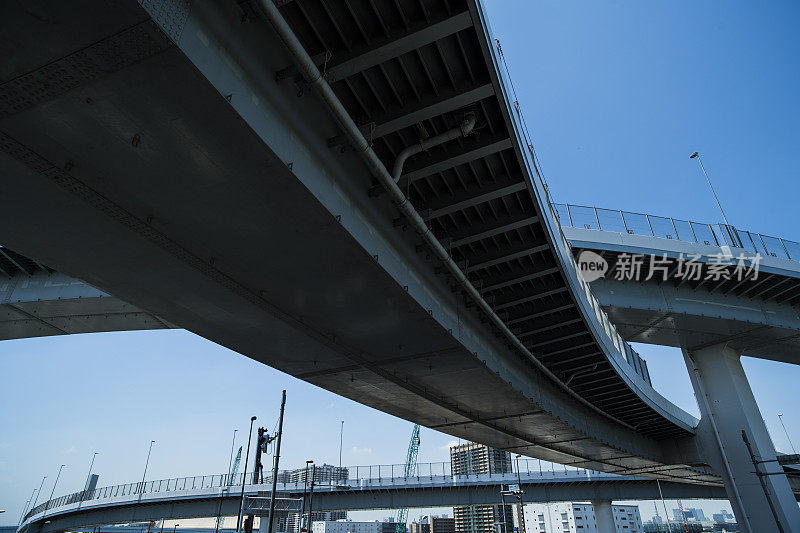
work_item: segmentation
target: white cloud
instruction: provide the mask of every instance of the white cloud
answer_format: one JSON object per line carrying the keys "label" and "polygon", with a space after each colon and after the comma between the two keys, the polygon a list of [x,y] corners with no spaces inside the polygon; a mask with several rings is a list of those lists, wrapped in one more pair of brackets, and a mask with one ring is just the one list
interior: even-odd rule
{"label": "white cloud", "polygon": [[441,450],[449,450],[450,448],[458,445],[458,441],[454,440],[451,440],[446,444],[438,448]]}

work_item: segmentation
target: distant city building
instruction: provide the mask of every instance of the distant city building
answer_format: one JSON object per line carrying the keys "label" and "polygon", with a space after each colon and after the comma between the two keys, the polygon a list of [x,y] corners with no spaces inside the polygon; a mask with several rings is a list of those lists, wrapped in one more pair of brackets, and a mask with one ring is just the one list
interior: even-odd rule
{"label": "distant city building", "polygon": [[[313,467],[278,472],[278,483],[291,483],[306,484],[309,491],[312,478],[312,471],[315,486],[345,485],[350,473],[347,468],[324,464]],[[278,522],[276,531],[291,533],[301,533],[301,518],[299,513],[289,513],[276,516]],[[332,521],[345,520],[347,516],[347,511],[312,512],[312,523],[316,521]],[[264,477],[267,482],[271,481],[271,474]]]}
{"label": "distant city building", "polygon": [[[526,533],[550,533],[559,532],[588,533],[598,531],[593,506],[588,503],[564,502],[556,503],[532,504],[524,504],[523,509],[524,524]],[[644,530],[638,506],[622,505],[612,505],[612,509],[616,531],[627,533],[642,533]]]}
{"label": "distant city building", "polygon": [[430,524],[417,522],[412,522],[409,526],[409,533],[430,533]]}
{"label": "distant city building", "polygon": [[[470,443],[466,443],[450,447],[451,467],[453,476],[504,473],[512,472],[512,460],[509,452],[494,449],[482,444]],[[472,506],[460,506],[454,507],[454,527],[455,533],[496,533],[498,529],[504,533],[510,532],[512,526],[513,518],[510,505],[476,505]],[[508,531],[503,532],[504,526]]]}
{"label": "distant city building", "polygon": [[682,516],[680,509],[673,509],[673,519],[680,522],[683,522],[684,518],[688,521],[706,521],[704,513],[702,509],[692,508],[684,508]]}
{"label": "distant city building", "polygon": [[409,533],[455,533],[455,519],[450,517],[444,516],[433,515],[431,516],[423,516],[416,522],[409,523]]}
{"label": "distant city building", "polygon": [[688,533],[701,533],[704,531],[711,531],[704,528],[703,524],[696,522],[687,522],[685,526],[683,522],[677,523],[671,520],[669,527],[665,521],[659,524],[648,521],[643,525],[644,533],[684,533],[688,531]]}
{"label": "distant city building", "polygon": [[451,517],[441,516],[431,516],[429,521],[430,523],[430,533],[455,533],[455,519]]}
{"label": "distant city building", "polygon": [[[276,531],[291,533],[300,533],[301,529],[301,521],[300,513],[290,513],[284,514],[283,513],[275,515],[278,522]],[[347,519],[347,511],[322,511],[320,512],[312,512],[312,524],[316,521],[339,521]]]}
{"label": "distant city building", "polygon": [[[386,517],[381,521],[384,525],[384,529],[386,533],[395,533],[397,530],[397,526],[396,517],[392,516],[393,517]],[[407,533],[410,531],[406,525],[402,525],[402,533]]]}
{"label": "distant city building", "polygon": [[332,465],[324,464],[315,466],[313,469],[310,467],[287,471],[283,471],[278,474],[278,481],[285,483],[302,483],[307,482],[310,486],[312,469],[315,485],[340,484],[344,484],[348,481],[349,475],[349,470],[345,467],[339,467]]}
{"label": "distant city building", "polygon": [[324,520],[326,521],[314,521],[312,527],[312,533],[395,533],[396,523],[376,521],[368,522],[358,522],[346,520],[332,521]]}
{"label": "distant city building", "polygon": [[735,516],[726,510],[722,509],[719,513],[712,514],[713,522],[721,524],[735,523]]}
{"label": "distant city building", "polygon": [[503,473],[512,472],[512,461],[510,452],[493,449],[485,445],[470,442],[450,447],[451,466],[453,475],[465,475],[484,474]]}

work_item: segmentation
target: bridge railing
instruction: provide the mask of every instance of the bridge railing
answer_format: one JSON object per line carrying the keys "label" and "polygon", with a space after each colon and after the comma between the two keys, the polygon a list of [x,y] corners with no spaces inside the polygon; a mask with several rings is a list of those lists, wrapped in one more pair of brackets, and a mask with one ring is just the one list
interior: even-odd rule
{"label": "bridge railing", "polygon": [[759,253],[766,256],[779,257],[800,262],[800,243],[798,242],[739,229],[726,224],[705,224],[692,221],[626,211],[567,204],[553,204],[555,214],[562,226],[609,231],[621,233],[650,236],[716,246],[731,246],[745,249],[753,253]]}
{"label": "bridge railing", "polygon": [[[335,467],[328,465],[317,468],[314,476],[315,484],[320,488],[352,488],[402,484],[414,480],[418,482],[432,481],[446,483],[501,476],[508,478],[508,482],[513,483],[516,476],[528,481],[532,479],[551,480],[582,478],[587,479],[615,475],[576,468],[558,467],[544,467],[541,461],[521,458],[513,461],[511,472],[488,474],[480,474],[470,470],[454,475],[450,462],[419,463],[411,476],[405,476],[405,464],[365,465],[346,467]],[[234,491],[243,485],[253,485],[253,473],[240,473],[233,476],[222,474],[182,477],[114,485],[71,493],[42,503],[34,507],[25,514],[24,521],[33,516],[67,505],[128,496],[202,489],[221,489],[228,487]],[[279,490],[300,490],[306,480],[311,481],[311,468],[280,471],[278,475]],[[272,480],[272,475],[265,475],[261,483],[269,485]]]}

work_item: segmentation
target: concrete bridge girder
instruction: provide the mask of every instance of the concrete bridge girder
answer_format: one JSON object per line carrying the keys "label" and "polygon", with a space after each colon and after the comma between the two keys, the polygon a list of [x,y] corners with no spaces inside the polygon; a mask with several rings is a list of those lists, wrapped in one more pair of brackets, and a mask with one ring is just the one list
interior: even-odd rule
{"label": "concrete bridge girder", "polygon": [[[53,222],[50,236],[18,224],[21,212],[4,212],[5,242],[63,272],[78,272],[92,285],[115,288],[115,295],[195,332],[308,381],[390,413],[499,447],[546,459],[604,469],[647,468],[660,465],[661,444],[578,405],[515,357],[433,271],[415,239],[392,225],[390,202],[367,197],[370,180],[359,160],[329,149],[326,141],[339,131],[315,97],[299,97],[291,84],[276,84],[274,73],[291,62],[264,23],[242,24],[237,5],[195,1],[191,10],[158,8],[181,3],[149,1],[129,22],[154,45],[121,70],[109,72],[47,101],[2,119],[4,153],[0,165],[15,184],[9,194],[20,202],[35,195],[38,218]],[[688,435],[694,422],[650,390],[654,404]],[[76,136],[53,116],[82,115],[86,135]],[[453,379],[456,370],[485,393],[478,398]],[[270,255],[279,253],[306,267],[305,272],[285,268]],[[174,45],[145,28],[148,14],[162,27]],[[379,321],[378,327],[364,328],[359,316]],[[347,317],[335,304],[354,301]],[[44,123],[51,141],[36,138]],[[57,220],[70,220],[70,232],[58,226]],[[204,207],[185,219],[185,209]],[[425,373],[413,361],[428,361]],[[703,469],[690,474],[715,478]],[[109,137],[109,128],[127,134]],[[102,42],[102,34],[87,41]]]}
{"label": "concrete bridge girder", "polygon": [[29,276],[17,275],[0,281],[0,340],[92,332],[138,330],[174,328],[174,326],[152,314],[119,299],[111,296],[79,280],[58,272],[38,272]]}
{"label": "concrete bridge girder", "polygon": [[700,347],[726,342],[733,348],[741,350],[743,355],[796,364],[800,363],[800,315],[795,308],[773,302],[761,302],[745,297],[697,292],[689,288],[651,282],[618,281],[610,279],[599,279],[590,283],[594,293],[622,335],[629,341],[678,347]]}

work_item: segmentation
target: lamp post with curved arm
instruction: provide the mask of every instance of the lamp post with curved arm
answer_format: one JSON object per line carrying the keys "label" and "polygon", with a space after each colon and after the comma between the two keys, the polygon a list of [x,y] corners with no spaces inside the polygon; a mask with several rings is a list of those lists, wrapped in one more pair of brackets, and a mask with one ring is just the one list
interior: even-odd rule
{"label": "lamp post with curved arm", "polygon": [[708,175],[701,160],[699,152],[695,151],[688,157],[691,159],[697,158],[700,165],[702,171],[708,183],[712,193],[719,208],[726,226],[731,226],[728,222],[720,202],[716,194],[712,184]]}

